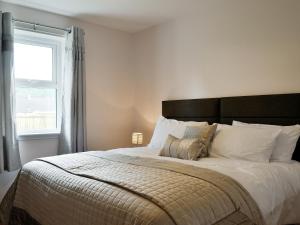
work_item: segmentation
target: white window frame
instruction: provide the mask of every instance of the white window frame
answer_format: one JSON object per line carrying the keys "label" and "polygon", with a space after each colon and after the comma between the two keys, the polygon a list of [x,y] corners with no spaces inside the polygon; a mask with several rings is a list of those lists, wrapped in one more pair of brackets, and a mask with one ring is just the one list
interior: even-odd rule
{"label": "white window frame", "polygon": [[52,81],[42,80],[34,80],[18,78],[15,78],[15,87],[41,88],[52,88],[56,89],[56,129],[52,130],[29,131],[27,132],[18,133],[19,140],[29,139],[33,139],[56,138],[60,132],[61,116],[61,95],[62,97],[61,88],[62,74],[63,56],[63,38],[55,36],[36,33],[27,31],[19,30],[15,28],[15,38],[14,42],[17,43],[38,46],[52,48],[52,64]]}

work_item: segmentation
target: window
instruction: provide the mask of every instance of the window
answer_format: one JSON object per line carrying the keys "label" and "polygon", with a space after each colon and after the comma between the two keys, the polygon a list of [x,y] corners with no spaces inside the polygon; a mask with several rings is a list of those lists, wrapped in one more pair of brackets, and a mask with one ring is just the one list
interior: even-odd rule
{"label": "window", "polygon": [[61,101],[60,84],[62,68],[62,54],[63,38],[50,35],[41,34],[33,32],[19,30],[15,30],[14,57],[15,92],[16,108],[16,124],[18,134],[40,134],[58,132],[60,120],[60,105]]}

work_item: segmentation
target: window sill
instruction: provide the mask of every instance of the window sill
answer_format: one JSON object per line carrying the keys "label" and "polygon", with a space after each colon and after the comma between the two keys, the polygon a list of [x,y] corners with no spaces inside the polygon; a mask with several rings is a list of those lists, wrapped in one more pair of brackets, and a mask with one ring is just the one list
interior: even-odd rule
{"label": "window sill", "polygon": [[20,134],[18,135],[18,139],[19,141],[30,140],[35,140],[52,139],[57,139],[60,133],[58,132],[52,132],[50,133],[38,133],[24,134]]}

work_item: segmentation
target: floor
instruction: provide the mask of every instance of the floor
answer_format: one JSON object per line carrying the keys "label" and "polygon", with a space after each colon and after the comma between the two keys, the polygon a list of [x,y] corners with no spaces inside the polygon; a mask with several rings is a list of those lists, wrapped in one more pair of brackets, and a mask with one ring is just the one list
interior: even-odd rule
{"label": "floor", "polygon": [[19,171],[15,171],[11,172],[5,172],[1,174],[0,175],[0,202],[1,202],[4,196],[9,188],[13,182],[17,175],[17,172]]}

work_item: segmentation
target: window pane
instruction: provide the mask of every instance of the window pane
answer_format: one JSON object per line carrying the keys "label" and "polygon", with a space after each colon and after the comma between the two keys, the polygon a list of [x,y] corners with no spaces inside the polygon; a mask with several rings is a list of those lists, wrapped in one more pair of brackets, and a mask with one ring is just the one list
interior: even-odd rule
{"label": "window pane", "polygon": [[22,79],[39,80],[43,80],[52,81],[52,48],[48,47],[43,47],[34,45],[15,43],[14,46],[14,55],[15,77]]}
{"label": "window pane", "polygon": [[25,88],[22,87],[16,87],[16,117],[17,131],[21,133],[31,132],[33,131],[37,132],[43,130],[56,130],[56,90],[54,89]]}

